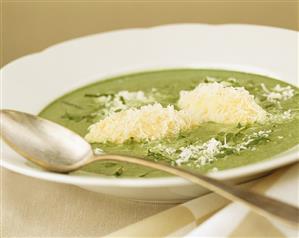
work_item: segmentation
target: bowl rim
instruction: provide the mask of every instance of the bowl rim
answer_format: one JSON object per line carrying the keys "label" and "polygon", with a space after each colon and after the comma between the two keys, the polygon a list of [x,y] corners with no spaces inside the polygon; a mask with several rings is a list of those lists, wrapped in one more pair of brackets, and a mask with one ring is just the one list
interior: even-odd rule
{"label": "bowl rim", "polygon": [[[7,162],[7,161],[1,159],[1,166],[12,171],[32,177],[55,182],[79,185],[100,185],[106,187],[158,187],[171,187],[191,185],[192,183],[182,178],[176,177],[146,178],[119,178],[104,176],[86,176],[70,174],[71,175],[62,174],[41,170],[28,170],[28,168],[23,168]],[[208,176],[221,180],[230,180],[235,178],[239,178],[243,176],[249,176],[261,172],[266,172],[276,168],[277,166],[281,167],[293,163],[298,162],[299,158],[295,150],[292,154],[279,157],[275,159],[268,159],[263,161],[248,165],[221,171],[207,173]],[[267,170],[264,169],[264,165],[267,165]],[[268,165],[270,160],[272,165]],[[297,146],[296,146],[291,149],[298,148]]]}

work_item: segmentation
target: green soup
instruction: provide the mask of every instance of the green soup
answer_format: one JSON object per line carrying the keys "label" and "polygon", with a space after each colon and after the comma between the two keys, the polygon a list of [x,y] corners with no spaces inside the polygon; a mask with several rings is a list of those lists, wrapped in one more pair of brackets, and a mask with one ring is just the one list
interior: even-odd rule
{"label": "green soup", "polygon": [[[120,97],[122,104],[129,108],[157,102],[165,106],[170,104],[176,106],[180,90],[193,90],[199,83],[208,82],[218,82],[237,87],[243,87],[250,92],[261,107],[272,115],[276,119],[264,124],[239,125],[229,125],[210,122],[201,124],[191,130],[182,132],[178,135],[157,141],[151,141],[137,142],[130,140],[122,144],[105,143],[101,144],[92,144],[93,149],[107,153],[119,153],[145,157],[150,160],[161,161],[174,165],[183,148],[193,145],[203,144],[213,138],[239,148],[242,143],[247,143],[245,149],[225,149],[215,156],[217,158],[204,164],[197,164],[195,157],[187,163],[182,163],[180,166],[199,172],[204,172],[234,168],[268,159],[297,145],[299,140],[299,89],[282,81],[264,76],[239,72],[219,70],[187,69],[172,69],[160,71],[146,72],[121,76],[96,82],[71,92],[59,98],[46,107],[39,115],[43,117],[58,123],[83,136],[87,134],[88,127],[92,124],[107,116],[107,111],[111,106],[111,102],[117,93],[124,90],[130,92],[141,91],[150,98],[147,102],[127,101]],[[119,177],[150,177],[169,176],[166,173],[132,164],[113,162],[95,162],[81,169],[86,172]],[[274,92],[273,100],[269,100],[266,90]],[[291,92],[282,92],[281,88],[288,88]],[[107,99],[105,104],[98,99],[103,97]],[[122,110],[118,107],[115,112]],[[283,99],[278,97],[282,95]]]}

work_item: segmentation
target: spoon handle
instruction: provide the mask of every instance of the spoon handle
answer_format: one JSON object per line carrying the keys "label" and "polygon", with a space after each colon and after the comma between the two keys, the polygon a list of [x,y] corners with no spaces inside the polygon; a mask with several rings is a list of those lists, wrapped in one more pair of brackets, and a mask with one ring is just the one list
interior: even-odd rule
{"label": "spoon handle", "polygon": [[247,189],[242,188],[217,180],[207,176],[191,172],[185,169],[174,167],[164,164],[140,158],[120,155],[101,155],[93,157],[95,158],[91,161],[99,161],[110,160],[133,163],[136,164],[164,171],[172,174],[186,179],[192,182],[200,185],[232,201],[240,202],[248,206],[255,212],[265,217],[274,218],[298,228],[299,220],[299,209],[296,207],[269,197],[265,196],[261,194],[250,191]]}

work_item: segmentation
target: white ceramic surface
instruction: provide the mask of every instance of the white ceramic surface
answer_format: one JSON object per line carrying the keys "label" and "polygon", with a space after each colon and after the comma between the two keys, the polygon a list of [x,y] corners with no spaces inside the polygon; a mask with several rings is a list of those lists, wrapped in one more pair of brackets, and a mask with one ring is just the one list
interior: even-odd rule
{"label": "white ceramic surface", "polygon": [[[175,24],[143,29],[128,29],[93,35],[68,41],[48,48],[41,52],[23,57],[5,66],[1,71],[2,101],[1,107],[24,111],[36,114],[46,105],[54,99],[73,89],[100,79],[104,79],[111,76],[133,72],[163,68],[187,67],[194,68],[211,68],[228,69],[256,73],[274,77],[298,86],[298,32],[277,28],[248,25],[213,25],[191,24]],[[47,172],[31,166],[20,156],[13,151],[1,141],[2,148],[1,165],[8,169],[28,176],[51,181],[76,185],[89,190],[137,200],[152,201],[180,201],[204,194],[206,190],[183,179],[175,177],[169,178],[127,179],[109,178],[100,176],[92,177],[73,175],[66,175]],[[210,175],[223,180],[230,180],[236,182],[244,181],[261,175],[275,168],[295,161],[298,157],[298,148],[270,160],[234,169],[214,173]]]}

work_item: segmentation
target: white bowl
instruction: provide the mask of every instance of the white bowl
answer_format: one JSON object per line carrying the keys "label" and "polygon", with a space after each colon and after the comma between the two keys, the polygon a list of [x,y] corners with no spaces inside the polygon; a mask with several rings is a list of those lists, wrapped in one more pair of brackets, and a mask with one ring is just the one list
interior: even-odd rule
{"label": "white bowl", "polygon": [[[7,65],[1,70],[2,96],[2,108],[8,108],[36,114],[46,105],[54,99],[73,89],[100,79],[104,79],[111,76],[132,72],[164,68],[187,67],[229,69],[272,76],[293,84],[297,84],[297,72],[298,32],[270,27],[247,25],[213,25],[191,24],[176,24],[143,29],[128,29],[93,35],[61,43],[38,53],[23,57]],[[207,190],[178,177],[158,178],[141,178],[123,179],[100,176],[84,176],[59,174],[45,171],[30,165],[27,161],[1,142],[3,150],[1,164],[5,168],[22,174],[40,179],[76,185],[88,190],[133,199],[147,201],[175,202],[189,199],[204,194]],[[275,168],[294,162],[298,157],[298,149],[292,150],[269,160],[238,168],[217,172],[210,174],[215,178],[237,182],[248,180],[262,175]]]}

